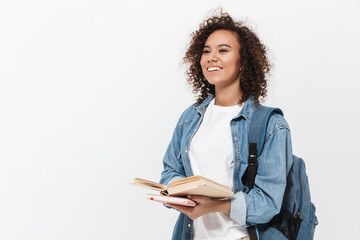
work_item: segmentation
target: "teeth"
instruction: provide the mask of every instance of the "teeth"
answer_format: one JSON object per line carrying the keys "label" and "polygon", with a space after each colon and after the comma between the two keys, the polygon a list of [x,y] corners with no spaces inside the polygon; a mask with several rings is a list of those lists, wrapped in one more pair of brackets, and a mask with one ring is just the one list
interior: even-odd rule
{"label": "teeth", "polygon": [[208,68],[208,71],[217,71],[221,69],[220,67],[212,67]]}

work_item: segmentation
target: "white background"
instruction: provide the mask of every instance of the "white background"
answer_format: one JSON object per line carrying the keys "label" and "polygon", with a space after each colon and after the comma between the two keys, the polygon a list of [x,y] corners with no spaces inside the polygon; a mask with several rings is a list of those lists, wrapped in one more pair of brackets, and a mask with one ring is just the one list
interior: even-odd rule
{"label": "white background", "polygon": [[235,18],[246,19],[269,49],[274,68],[266,104],[282,108],[292,130],[294,152],[305,159],[311,186],[312,198],[316,205],[319,222],[315,239],[360,239],[359,222],[360,209],[359,182],[359,104],[360,1],[242,1],[119,1],[1,1],[0,6],[0,239],[4,240],[139,239],[169,239],[178,213],[145,199],[147,190],[128,185],[135,176],[159,181],[162,168],[162,159],[178,118],[184,109],[195,100],[185,81],[185,69],[181,63],[191,33],[213,8],[221,6]]}

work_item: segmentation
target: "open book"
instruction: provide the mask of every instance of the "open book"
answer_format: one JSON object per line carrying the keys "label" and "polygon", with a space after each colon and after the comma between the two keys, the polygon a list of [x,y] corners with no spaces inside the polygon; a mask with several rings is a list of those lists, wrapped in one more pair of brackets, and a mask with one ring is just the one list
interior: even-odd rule
{"label": "open book", "polygon": [[204,177],[196,175],[178,180],[173,182],[167,186],[151,181],[139,178],[135,178],[133,183],[130,184],[158,191],[163,195],[170,196],[198,195],[200,195],[215,198],[226,198],[235,196],[229,187],[218,183],[214,181]]}

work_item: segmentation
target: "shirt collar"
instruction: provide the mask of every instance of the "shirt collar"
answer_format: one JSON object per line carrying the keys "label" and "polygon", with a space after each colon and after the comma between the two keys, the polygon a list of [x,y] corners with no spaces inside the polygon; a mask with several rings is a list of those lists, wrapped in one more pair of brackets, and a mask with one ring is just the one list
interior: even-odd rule
{"label": "shirt collar", "polygon": [[[256,105],[253,97],[249,97],[246,101],[244,106],[239,113],[234,119],[236,119],[242,117],[247,121],[249,122],[252,115],[252,114],[256,108]],[[194,107],[199,113],[203,114],[206,110],[207,106],[208,106],[212,99],[214,99],[214,94],[213,94],[208,97],[201,103],[199,105],[195,105]]]}
{"label": "shirt collar", "polygon": [[195,105],[194,107],[198,112],[202,114],[203,113],[204,113],[207,107],[210,103],[213,98],[214,100],[214,96],[213,94],[211,95],[204,100],[203,102],[198,105]]}
{"label": "shirt collar", "polygon": [[257,105],[254,101],[254,99],[253,97],[249,97],[246,101],[244,105],[244,106],[239,113],[234,119],[242,117],[248,122],[249,122],[253,113],[257,107]]}

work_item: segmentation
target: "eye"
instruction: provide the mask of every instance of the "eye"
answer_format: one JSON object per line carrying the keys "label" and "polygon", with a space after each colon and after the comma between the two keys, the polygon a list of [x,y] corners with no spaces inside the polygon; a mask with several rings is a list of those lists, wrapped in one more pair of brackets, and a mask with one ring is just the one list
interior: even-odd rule
{"label": "eye", "polygon": [[208,50],[203,50],[203,54],[206,54],[211,52]]}
{"label": "eye", "polygon": [[224,52],[228,52],[228,50],[226,49],[220,49],[219,52],[224,53]]}

